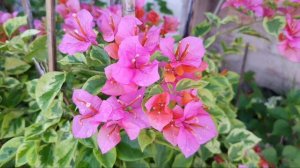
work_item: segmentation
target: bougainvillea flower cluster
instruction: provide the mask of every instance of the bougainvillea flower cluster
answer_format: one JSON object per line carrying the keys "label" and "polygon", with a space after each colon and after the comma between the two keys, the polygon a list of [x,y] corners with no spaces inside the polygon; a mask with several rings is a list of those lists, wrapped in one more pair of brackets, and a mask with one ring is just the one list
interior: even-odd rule
{"label": "bougainvillea flower cluster", "polygon": [[[177,83],[185,79],[192,79],[196,80],[201,78],[201,74],[205,69],[205,62],[202,61],[205,51],[202,39],[195,37],[188,37],[181,40],[177,45],[172,37],[164,37],[170,32],[176,31],[179,22],[170,16],[162,17],[153,10],[146,12],[143,8],[144,1],[137,1],[137,17],[131,16],[121,16],[118,6],[104,9],[97,9],[68,0],[60,2],[57,10],[64,19],[64,35],[58,49],[63,53],[71,55],[80,52],[88,51],[92,45],[98,46],[97,37],[101,36],[106,43],[104,49],[114,62],[105,68],[106,82],[100,91],[107,96],[104,100],[81,89],[73,90],[73,100],[80,113],[74,117],[72,127],[73,135],[77,138],[87,138],[96,134],[99,147],[102,153],[106,153],[116,146],[121,140],[120,132],[124,130],[128,136],[130,140],[135,140],[143,129],[154,129],[161,133],[173,146],[178,146],[186,157],[193,155],[202,145],[218,135],[214,121],[192,89],[181,91],[175,89]],[[155,85],[161,87],[161,92],[150,96],[148,92]],[[161,63],[152,56],[161,55],[169,60]]]}
{"label": "bougainvillea flower cluster", "polygon": [[299,0],[290,0],[286,1],[282,0],[271,1],[257,0],[228,0],[224,3],[223,7],[231,7],[240,11],[246,14],[254,13],[258,20],[259,19],[266,18],[271,19],[277,16],[285,17],[286,23],[284,28],[278,36],[279,43],[277,47],[279,52],[283,55],[288,59],[295,62],[300,62],[300,52],[299,25],[299,11],[297,8],[300,2]]}

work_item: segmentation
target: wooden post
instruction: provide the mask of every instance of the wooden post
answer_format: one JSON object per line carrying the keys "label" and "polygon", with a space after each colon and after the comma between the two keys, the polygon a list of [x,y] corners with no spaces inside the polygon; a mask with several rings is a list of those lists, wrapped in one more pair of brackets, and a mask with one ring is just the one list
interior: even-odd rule
{"label": "wooden post", "polygon": [[46,13],[47,29],[47,33],[48,51],[48,67],[50,72],[56,70],[56,43],[55,24],[55,0],[46,0]]}
{"label": "wooden post", "polygon": [[134,16],[135,16],[135,0],[122,0],[122,12],[123,16],[129,15]]}

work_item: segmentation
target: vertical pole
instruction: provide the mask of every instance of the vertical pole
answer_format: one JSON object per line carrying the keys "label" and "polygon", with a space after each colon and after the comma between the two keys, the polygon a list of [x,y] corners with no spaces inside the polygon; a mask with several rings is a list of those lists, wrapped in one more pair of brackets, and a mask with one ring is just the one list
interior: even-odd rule
{"label": "vertical pole", "polygon": [[193,16],[193,8],[194,0],[189,0],[188,12],[188,16],[187,20],[185,24],[184,32],[183,33],[183,37],[187,37],[189,35],[190,25],[191,20]]}
{"label": "vertical pole", "polygon": [[131,16],[135,16],[135,0],[122,0],[122,12],[123,16],[129,15]]}
{"label": "vertical pole", "polygon": [[56,69],[56,44],[55,25],[55,0],[46,0],[46,13],[47,29],[47,33],[48,51],[48,63],[49,71],[55,71]]}

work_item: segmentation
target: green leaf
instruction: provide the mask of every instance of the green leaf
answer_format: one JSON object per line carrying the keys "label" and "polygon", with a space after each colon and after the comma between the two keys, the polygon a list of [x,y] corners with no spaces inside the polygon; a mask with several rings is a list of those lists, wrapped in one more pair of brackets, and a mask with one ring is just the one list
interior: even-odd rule
{"label": "green leaf", "polygon": [[221,19],[216,15],[212,13],[208,13],[210,12],[206,13],[205,14],[209,22],[216,25],[218,27],[220,27],[221,23]]}
{"label": "green leaf", "polygon": [[52,144],[46,144],[40,147],[39,155],[40,157],[41,167],[53,167],[54,165],[55,158],[54,151],[54,145]]}
{"label": "green leaf", "polygon": [[3,116],[3,120],[1,126],[0,139],[4,138],[8,138],[13,137],[19,135],[24,132],[25,126],[25,120],[22,116],[24,113],[21,111],[9,111],[9,113],[7,113]]}
{"label": "green leaf", "polygon": [[185,167],[187,168],[192,166],[193,161],[193,157],[185,158],[185,156],[184,155],[180,153],[181,154],[177,154],[172,165],[172,167],[176,168],[180,168]]}
{"label": "green leaf", "polygon": [[155,0],[157,1],[160,8],[161,9],[159,9],[161,13],[172,15],[173,14],[172,10],[169,9],[167,5],[167,2],[164,0]]}
{"label": "green leaf", "polygon": [[61,65],[74,65],[83,64],[87,64],[87,61],[85,56],[81,53],[77,53],[77,54],[72,55],[74,56],[69,56],[69,55],[62,58],[59,62]]}
{"label": "green leaf", "polygon": [[274,123],[273,128],[272,134],[274,135],[281,136],[287,136],[291,135],[292,131],[290,125],[287,121],[280,119],[278,120]]}
{"label": "green leaf", "polygon": [[31,66],[27,63],[17,58],[11,57],[6,57],[4,66],[5,70],[8,74],[15,75],[21,74],[27,71],[30,67]]}
{"label": "green leaf", "polygon": [[43,36],[37,37],[29,46],[29,52],[26,54],[25,59],[26,61],[30,61],[33,59],[31,58],[36,58],[36,59],[41,61],[45,61],[47,57],[47,36],[45,35]]}
{"label": "green leaf", "polygon": [[106,81],[106,78],[104,74],[100,74],[102,75],[96,75],[88,79],[85,83],[82,88],[83,89],[87,91],[92,94],[96,95],[100,93],[102,88],[104,85]]}
{"label": "green leaf", "polygon": [[168,62],[169,60],[169,58],[165,56],[163,56],[161,52],[156,52],[151,56],[150,60],[152,61],[156,60],[160,62]]}
{"label": "green leaf", "polygon": [[141,150],[137,141],[138,140],[130,141],[127,135],[122,135],[122,140],[119,145],[118,143],[117,150],[118,155],[117,156],[120,160],[125,161],[137,161],[144,158],[149,156],[148,154],[144,152],[144,154]]}
{"label": "green leaf", "polygon": [[283,156],[282,161],[283,165],[285,165],[285,167],[298,167],[300,164],[300,152],[299,148],[291,145],[286,145],[288,146],[285,146],[282,152],[282,158]]}
{"label": "green leaf", "polygon": [[257,31],[251,27],[247,26],[245,26],[241,28],[240,27],[239,32],[243,34],[252,36],[264,39],[268,41],[270,41],[269,39],[261,34]]}
{"label": "green leaf", "polygon": [[174,150],[164,145],[157,144],[153,144],[152,147],[152,153],[155,164],[154,168],[155,167],[171,167],[172,165],[172,161],[174,158]]}
{"label": "green leaf", "polygon": [[156,85],[151,86],[148,88],[147,97],[152,97],[154,95],[159,94],[163,92],[163,88],[158,84],[154,84]]}
{"label": "green leaf", "polygon": [[35,93],[37,103],[41,109],[47,109],[54,99],[59,92],[66,78],[66,74],[63,72],[50,72],[44,75],[38,80]]}
{"label": "green leaf", "polygon": [[251,132],[245,129],[237,128],[236,128],[232,130],[226,138],[225,141],[230,144],[235,144],[241,142],[243,142],[243,148],[249,149],[254,147],[261,139],[256,136]]}
{"label": "green leaf", "polygon": [[0,150],[0,167],[1,167],[6,163],[12,159],[13,159],[16,154],[18,148],[22,143],[24,138],[22,137],[17,137],[13,138],[9,140],[4,144],[2,146]]}
{"label": "green leaf", "polygon": [[186,79],[188,78],[184,79],[183,79],[179,81],[176,85],[176,91],[180,91],[189,89],[201,87],[201,88],[205,87],[208,83],[202,80],[197,80],[197,81],[190,79]]}
{"label": "green leaf", "polygon": [[203,22],[199,24],[193,29],[192,33],[194,36],[201,37],[199,36],[203,37],[210,31],[212,27],[210,23],[206,21]]}
{"label": "green leaf", "polygon": [[10,37],[12,36],[14,32],[18,30],[18,28],[22,26],[27,24],[27,17],[25,16],[21,16],[19,17],[15,17],[11,19],[10,19],[3,24],[3,28],[7,36]]}
{"label": "green leaf", "polygon": [[57,132],[52,128],[53,129],[48,129],[42,136],[42,140],[46,143],[53,143],[57,141],[58,137]]}
{"label": "green leaf", "polygon": [[125,162],[127,168],[150,168],[150,167],[149,163],[144,160],[141,160],[137,161]]}
{"label": "green leaf", "polygon": [[286,24],[285,17],[283,16],[276,16],[272,18],[265,17],[263,21],[263,26],[267,33],[268,33],[277,37],[278,37],[278,36],[283,28],[284,28]]}
{"label": "green leaf", "polygon": [[36,29],[27,29],[29,30],[25,30],[21,35],[21,38],[24,39],[37,35],[39,32],[40,34],[40,31]]}
{"label": "green leaf", "polygon": [[57,164],[53,167],[70,167],[70,164],[75,154],[75,153],[77,146],[77,140],[74,139],[72,134],[70,133],[72,132],[60,132],[59,138],[56,144],[55,145],[55,153],[54,151],[55,157],[55,164]]}
{"label": "green leaf", "polygon": [[271,163],[275,165],[277,165],[278,160],[277,155],[277,151],[274,149],[276,148],[270,147],[267,148],[262,151],[262,153],[263,155],[266,160]]}
{"label": "green leaf", "polygon": [[226,24],[233,22],[235,22],[239,20],[239,17],[232,15],[231,16],[227,16],[221,20],[221,24],[225,25]]}
{"label": "green leaf", "polygon": [[231,127],[232,127],[230,122],[228,118],[226,117],[221,117],[220,121],[218,123],[218,130],[220,134],[224,134],[228,133],[231,129]]}
{"label": "green leaf", "polygon": [[204,41],[205,48],[209,48],[216,40],[216,36],[215,35],[208,38]]}
{"label": "green leaf", "polygon": [[219,154],[221,153],[221,149],[220,146],[221,148],[221,144],[216,138],[212,140],[205,144],[204,147],[210,151],[211,153],[215,154]]}
{"label": "green leaf", "polygon": [[89,148],[81,148],[78,152],[79,154],[76,158],[75,167],[80,168],[97,168],[102,166],[100,162],[98,161],[93,153],[93,150]]}
{"label": "green leaf", "polygon": [[18,167],[19,167],[27,163],[27,155],[31,155],[29,154],[35,151],[34,150],[36,143],[35,141],[25,141],[27,142],[23,142],[18,148],[16,153],[15,166]]}
{"label": "green leaf", "polygon": [[138,142],[142,151],[143,152],[148,145],[152,144],[155,139],[156,133],[151,130],[144,130],[139,134],[138,138]]}
{"label": "green leaf", "polygon": [[107,53],[103,48],[97,46],[93,46],[90,52],[90,56],[92,60],[96,61],[101,65],[109,65],[111,63],[110,58]]}
{"label": "green leaf", "polygon": [[246,151],[246,148],[244,148],[244,144],[243,142],[240,142],[236,143],[230,146],[228,150],[228,156],[231,161],[238,161],[242,159],[243,158]]}
{"label": "green leaf", "polygon": [[116,161],[117,155],[116,149],[114,147],[113,149],[108,152],[109,153],[103,154],[99,151],[101,150],[95,149],[93,151],[94,155],[99,162],[105,167],[108,168],[112,168],[114,165]]}
{"label": "green leaf", "polygon": [[206,106],[210,107],[214,107],[216,99],[212,93],[207,89],[203,88],[199,88],[201,89],[198,89],[197,94],[198,96]]}
{"label": "green leaf", "polygon": [[35,91],[38,80],[39,79],[35,79],[30,81],[29,81],[25,83],[26,85],[27,92],[30,96],[31,97],[35,99]]}

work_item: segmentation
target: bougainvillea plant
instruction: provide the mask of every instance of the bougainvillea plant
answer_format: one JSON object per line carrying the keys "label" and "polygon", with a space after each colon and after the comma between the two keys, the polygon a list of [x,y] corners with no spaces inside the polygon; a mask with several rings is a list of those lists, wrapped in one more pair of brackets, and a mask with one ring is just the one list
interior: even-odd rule
{"label": "bougainvillea plant", "polygon": [[[58,60],[58,71],[47,72],[46,60],[47,50],[44,19],[36,20],[34,29],[28,29],[26,16],[20,16],[4,12],[0,13],[0,32],[1,36],[0,47],[0,85],[0,167],[26,166],[35,167],[236,167],[257,167],[262,160],[262,154],[255,148],[260,141],[258,137],[248,130],[245,124],[238,119],[237,110],[233,103],[240,75],[229,71],[219,72],[220,56],[232,52],[241,52],[244,46],[240,37],[229,44],[220,43],[224,52],[216,52],[214,46],[219,45],[217,38],[222,32],[211,30],[238,21],[231,16],[221,18],[211,13],[206,13],[207,19],[193,30],[194,35],[183,38],[175,36],[179,23],[167,6],[166,0],[155,0],[152,4],[141,0],[136,1],[136,16],[122,16],[121,5],[106,6],[101,3],[83,3],[77,0],[59,0],[56,7],[57,17]],[[279,36],[279,29],[271,29],[273,22],[282,21],[279,8],[272,8],[276,14],[266,16],[259,3],[252,1],[240,4],[234,1],[227,1],[224,7],[232,6],[241,11],[242,15],[252,15],[244,9],[253,10],[253,17],[266,17],[264,22],[269,31]],[[35,69],[33,58],[37,60],[46,73],[40,77]],[[296,33],[289,28],[282,31],[285,38],[295,39]],[[255,32],[247,27],[242,33]],[[155,11],[156,7],[160,8],[161,12]],[[291,19],[298,19],[292,15]],[[294,25],[291,21],[290,28]]]}

